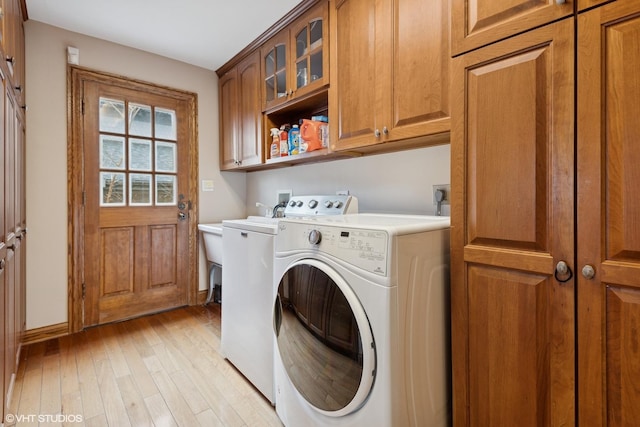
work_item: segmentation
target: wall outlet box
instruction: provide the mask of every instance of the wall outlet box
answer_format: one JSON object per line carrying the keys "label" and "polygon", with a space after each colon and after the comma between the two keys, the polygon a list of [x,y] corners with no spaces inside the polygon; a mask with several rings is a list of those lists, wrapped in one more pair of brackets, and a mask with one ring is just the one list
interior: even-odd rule
{"label": "wall outlet box", "polygon": [[292,196],[292,191],[293,190],[290,189],[286,190],[277,190],[277,203],[279,204],[284,203],[284,204],[288,203]]}
{"label": "wall outlet box", "polygon": [[210,192],[214,191],[214,181],[212,180],[202,180],[201,183],[201,187],[203,192]]}

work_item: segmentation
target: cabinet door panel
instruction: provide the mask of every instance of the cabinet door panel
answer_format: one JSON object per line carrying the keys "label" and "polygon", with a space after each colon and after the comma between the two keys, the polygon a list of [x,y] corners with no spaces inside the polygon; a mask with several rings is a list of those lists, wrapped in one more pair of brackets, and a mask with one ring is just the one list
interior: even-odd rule
{"label": "cabinet door panel", "polygon": [[238,89],[239,101],[239,137],[237,142],[241,155],[240,159],[243,167],[254,165],[262,163],[262,118],[260,96],[260,67],[258,54],[255,53],[238,65],[238,77],[239,85]]}
{"label": "cabinet door panel", "polygon": [[452,54],[456,55],[494,42],[548,23],[573,13],[573,2],[569,1],[558,5],[556,0],[452,0],[451,18],[452,22]]}
{"label": "cabinet door panel", "polygon": [[[469,414],[473,425],[532,426],[544,425],[540,420],[549,420],[550,406],[550,395],[543,391],[549,388],[548,380],[551,374],[550,353],[547,343],[552,328],[553,308],[549,298],[552,284],[547,276],[471,265],[468,270],[469,306],[469,321],[470,399],[472,403]],[[474,404],[485,401],[487,396],[501,404]]]}
{"label": "cabinet door panel", "polygon": [[[393,49],[388,55],[393,55],[392,88],[386,90],[391,99],[387,102],[391,109],[389,123],[391,139],[401,139],[441,132],[450,131],[449,88],[450,60],[449,43],[449,10],[447,1],[435,0],[426,1],[422,0],[393,0]],[[430,39],[429,43],[422,42]]]}
{"label": "cabinet door panel", "polygon": [[[363,146],[375,142],[374,132],[376,128],[376,111],[380,103],[376,95],[376,71],[379,65],[375,50],[376,12],[376,1],[346,0],[336,6],[335,13],[332,20],[333,29],[331,43],[332,60],[331,65],[331,126],[338,131],[332,131],[331,149],[336,150],[357,146]],[[379,58],[389,63],[391,58]]]}
{"label": "cabinet door panel", "polygon": [[578,269],[588,265],[593,267],[595,274],[591,279],[578,274],[578,306],[579,356],[578,374],[579,418],[589,420],[592,426],[638,424],[638,395],[640,350],[636,342],[640,330],[639,314],[640,294],[640,235],[637,230],[640,219],[640,204],[638,200],[640,149],[638,145],[640,106],[640,88],[636,73],[640,65],[640,7],[637,2],[617,1],[580,15],[578,19],[578,126],[577,130],[578,204]]}
{"label": "cabinet door panel", "polygon": [[236,143],[238,136],[238,88],[237,70],[235,67],[219,79],[219,90],[220,142],[220,165],[222,170],[235,168],[238,157],[236,150]]}
{"label": "cabinet door panel", "polygon": [[[554,278],[555,264],[562,260],[570,264],[574,257],[574,167],[573,126],[574,98],[573,21],[565,20],[455,58],[453,64],[452,118],[452,184],[452,287],[452,345],[454,400],[454,419],[457,425],[508,425],[511,419],[525,420],[532,425],[569,425],[574,423],[575,380],[574,297],[573,279],[562,283]],[[487,372],[487,367],[499,368],[512,375],[522,375],[518,369],[533,370],[540,377],[524,377],[518,381]]]}

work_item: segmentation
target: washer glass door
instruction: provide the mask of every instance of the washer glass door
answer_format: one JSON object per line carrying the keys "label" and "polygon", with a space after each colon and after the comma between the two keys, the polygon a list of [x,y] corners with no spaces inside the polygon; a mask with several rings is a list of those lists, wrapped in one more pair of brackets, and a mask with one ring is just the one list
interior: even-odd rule
{"label": "washer glass door", "polygon": [[354,292],[337,272],[326,264],[314,259],[305,259],[296,262],[286,271],[279,283],[275,309],[275,322],[276,342],[283,365],[291,382],[304,399],[314,408],[325,415],[334,416],[343,416],[358,409],[367,397],[373,384],[375,372],[375,347],[371,330],[366,314]]}

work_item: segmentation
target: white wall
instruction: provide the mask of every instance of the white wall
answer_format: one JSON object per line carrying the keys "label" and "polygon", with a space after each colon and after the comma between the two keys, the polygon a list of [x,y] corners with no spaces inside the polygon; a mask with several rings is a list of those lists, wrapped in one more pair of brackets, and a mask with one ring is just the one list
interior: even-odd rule
{"label": "white wall", "polygon": [[[253,214],[263,214],[255,206],[256,201],[271,205],[277,202],[277,190],[292,189],[294,195],[311,194],[333,194],[341,190],[349,190],[351,194],[358,198],[360,212],[396,213],[411,214],[435,214],[432,195],[432,185],[450,184],[450,148],[449,144],[388,154],[384,154],[266,171],[252,172],[247,175],[247,199],[248,211]],[[449,206],[445,205],[442,210],[443,215],[449,215]]]}
{"label": "white wall", "polygon": [[[282,169],[245,173],[219,171],[217,77],[214,72],[108,42],[70,32],[29,20],[25,23],[26,51],[27,152],[26,157],[27,222],[29,233],[27,249],[27,330],[67,322],[67,205],[66,46],[73,46],[80,49],[80,66],[198,93],[199,170],[201,179],[214,180],[214,192],[199,192],[199,222],[214,222],[258,213],[255,202],[275,203],[277,189],[292,189],[294,194],[332,194],[339,190],[347,190],[359,198],[360,212],[384,212],[418,214],[433,214],[432,185],[450,183],[450,151],[447,145],[412,150],[403,152],[298,166]],[[206,266],[201,246],[199,289],[206,289]],[[446,215],[450,212],[446,206],[442,213]]]}
{"label": "white wall", "polygon": [[[214,180],[214,192],[199,193],[200,221],[208,222],[245,215],[246,181],[244,173],[220,174],[218,164],[218,132],[217,77],[214,72],[112,43],[74,33],[33,21],[26,21],[25,26],[26,48],[26,82],[27,126],[26,176],[28,243],[27,250],[27,330],[67,322],[67,187],[66,46],[79,48],[81,66],[193,92],[198,96],[200,178]],[[204,259],[201,253],[200,261],[200,289],[204,289],[206,283]]]}

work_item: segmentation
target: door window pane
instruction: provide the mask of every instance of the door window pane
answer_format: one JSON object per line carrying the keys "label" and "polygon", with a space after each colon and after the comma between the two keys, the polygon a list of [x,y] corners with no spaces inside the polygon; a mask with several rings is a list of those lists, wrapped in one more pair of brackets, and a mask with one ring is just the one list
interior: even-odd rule
{"label": "door window pane", "polygon": [[134,135],[150,137],[152,136],[151,131],[151,107],[145,105],[130,103],[129,106],[129,134]]}
{"label": "door window pane", "polygon": [[124,137],[105,135],[100,135],[100,167],[104,169],[125,169],[125,152]]}
{"label": "door window pane", "polygon": [[176,172],[176,143],[160,142],[156,142],[156,149],[155,168],[157,172]]}
{"label": "door window pane", "polygon": [[155,110],[155,137],[161,139],[165,139],[175,141],[177,132],[176,117],[176,112],[173,110],[157,108]]}
{"label": "door window pane", "polygon": [[101,172],[100,177],[101,182],[100,189],[100,193],[101,206],[125,206],[124,196],[125,173]]}
{"label": "door window pane", "polygon": [[142,139],[130,138],[129,142],[129,167],[131,170],[150,171],[152,166],[151,163],[151,141]]}
{"label": "door window pane", "polygon": [[151,188],[152,175],[148,174],[130,174],[129,186],[129,193],[130,205],[151,205]]}
{"label": "door window pane", "polygon": [[270,76],[274,74],[275,72],[275,50],[270,50],[268,54],[265,57],[265,74],[266,76]]}
{"label": "door window pane", "polygon": [[176,205],[176,177],[172,175],[156,175],[156,205]]}
{"label": "door window pane", "polygon": [[310,77],[311,81],[317,80],[319,78],[323,77],[323,60],[322,51],[318,51],[320,52],[315,53],[310,56],[311,72],[310,70],[311,75]]}
{"label": "door window pane", "polygon": [[100,98],[99,103],[99,128],[100,132],[110,132],[123,134],[125,131],[125,110],[124,101],[108,99],[109,98]]}
{"label": "door window pane", "polygon": [[281,70],[285,68],[286,66],[286,45],[282,44],[276,46],[276,70]]}

